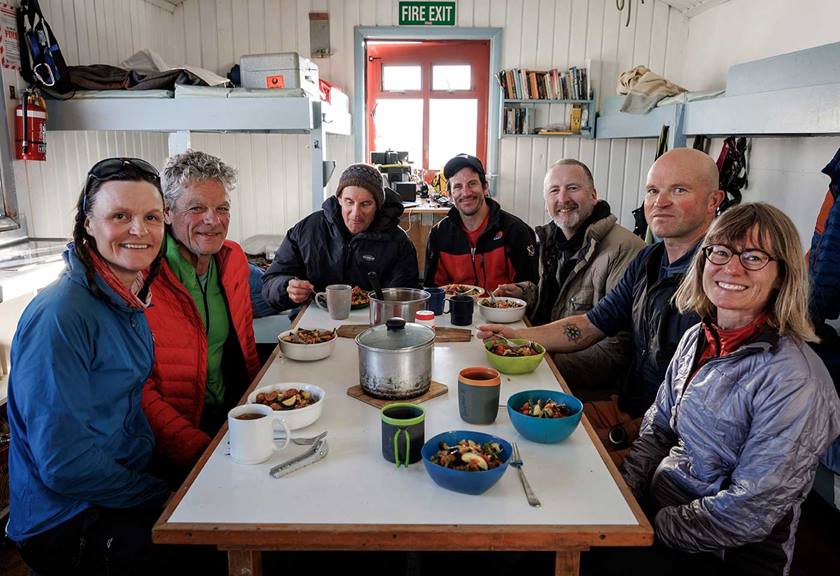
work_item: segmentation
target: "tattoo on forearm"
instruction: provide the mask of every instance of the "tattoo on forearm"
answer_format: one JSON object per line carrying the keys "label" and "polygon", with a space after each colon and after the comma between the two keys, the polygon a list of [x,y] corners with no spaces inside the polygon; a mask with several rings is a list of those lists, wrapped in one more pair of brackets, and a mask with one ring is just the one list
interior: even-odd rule
{"label": "tattoo on forearm", "polygon": [[580,328],[573,324],[562,324],[562,330],[567,339],[572,342],[577,342],[581,339],[582,335]]}

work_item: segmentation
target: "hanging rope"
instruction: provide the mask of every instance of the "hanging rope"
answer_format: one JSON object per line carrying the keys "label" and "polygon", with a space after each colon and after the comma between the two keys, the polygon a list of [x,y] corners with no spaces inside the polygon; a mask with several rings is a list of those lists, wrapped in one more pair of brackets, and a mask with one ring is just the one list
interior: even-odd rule
{"label": "hanging rope", "polygon": [[[632,0],[616,0],[616,7],[619,12],[623,11],[626,4],[628,10],[627,14],[627,18],[625,23],[625,27],[629,27],[631,17],[632,7]],[[643,5],[645,0],[640,0]]]}

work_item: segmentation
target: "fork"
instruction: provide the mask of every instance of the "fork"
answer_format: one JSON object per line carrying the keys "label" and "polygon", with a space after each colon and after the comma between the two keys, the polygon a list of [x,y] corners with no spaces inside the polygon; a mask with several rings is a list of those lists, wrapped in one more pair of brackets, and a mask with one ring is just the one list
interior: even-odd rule
{"label": "fork", "polygon": [[529,505],[533,507],[541,507],[541,503],[534,493],[522,469],[523,464],[518,447],[517,442],[512,443],[513,452],[509,464],[518,470],[519,476],[527,498]]}
{"label": "fork", "polygon": [[517,349],[521,348],[532,347],[534,343],[530,338],[526,343],[520,344],[514,342],[504,336],[500,333],[494,333],[494,338],[504,340],[511,349]]}
{"label": "fork", "polygon": [[[316,436],[312,437],[299,437],[291,438],[291,443],[298,445],[310,445],[314,444],[327,435],[327,431],[325,431],[320,434]],[[286,437],[284,435],[275,436],[275,439],[282,439]]]}

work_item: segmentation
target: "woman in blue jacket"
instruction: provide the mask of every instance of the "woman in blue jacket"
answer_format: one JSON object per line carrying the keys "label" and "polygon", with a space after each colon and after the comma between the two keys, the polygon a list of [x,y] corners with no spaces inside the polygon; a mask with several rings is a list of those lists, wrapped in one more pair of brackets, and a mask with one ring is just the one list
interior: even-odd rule
{"label": "woman in blue jacket", "polygon": [[789,573],[801,505],[812,484],[819,459],[840,430],[840,404],[827,369],[806,343],[817,339],[807,311],[808,281],[799,236],[791,220],[777,208],[756,202],[730,208],[712,224],[674,300],[681,313],[696,312],[703,320],[685,333],[670,364],[654,404],[646,413],[639,436],[621,467],[624,478],[651,518],[658,545],[647,551],[647,559],[624,560],[629,573],[784,575]]}
{"label": "woman in blue jacket", "polygon": [[156,169],[141,159],[111,158],[93,165],[77,204],[73,240],[64,255],[68,267],[57,281],[39,293],[22,314],[12,345],[7,409],[12,439],[9,454],[11,502],[7,534],[16,543],[24,560],[38,574],[149,573],[154,571],[150,529],[169,494],[165,483],[145,472],[153,451],[154,437],[141,408],[141,391],[153,364],[153,340],[143,312],[149,300],[149,287],[159,264],[164,228],[164,202]]}

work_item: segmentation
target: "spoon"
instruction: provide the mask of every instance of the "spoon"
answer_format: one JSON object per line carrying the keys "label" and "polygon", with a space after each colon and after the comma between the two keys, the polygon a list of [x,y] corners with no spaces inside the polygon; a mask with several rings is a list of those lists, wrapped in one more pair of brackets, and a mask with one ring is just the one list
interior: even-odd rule
{"label": "spoon", "polygon": [[369,280],[374,290],[377,299],[384,302],[384,297],[377,273],[374,271],[369,271],[368,276]]}

